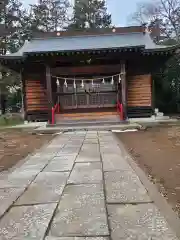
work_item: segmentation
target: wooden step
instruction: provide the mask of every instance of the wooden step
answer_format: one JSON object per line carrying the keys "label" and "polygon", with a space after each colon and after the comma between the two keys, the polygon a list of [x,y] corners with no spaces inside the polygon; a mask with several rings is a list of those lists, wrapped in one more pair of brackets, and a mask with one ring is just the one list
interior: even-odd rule
{"label": "wooden step", "polygon": [[102,117],[100,117],[96,118],[98,117],[94,116],[89,117],[91,116],[87,117],[68,117],[64,118],[59,116],[58,118],[56,115],[56,119],[57,121],[62,120],[101,120],[106,119],[107,120],[118,119],[119,118],[118,114],[117,116]]}
{"label": "wooden step", "polygon": [[57,116],[66,117],[81,117],[96,116],[108,116],[117,115],[117,112],[113,112],[115,111],[111,112],[100,112],[84,113],[70,113],[56,114]]}
{"label": "wooden step", "polygon": [[114,111],[110,112],[101,112],[83,113],[72,113],[56,114],[55,119],[56,123],[59,122],[59,123],[61,122],[65,123],[65,121],[69,122],[82,121],[91,121],[98,122],[100,121],[111,122],[115,121],[113,122],[119,121],[120,118],[119,117],[118,113]]}

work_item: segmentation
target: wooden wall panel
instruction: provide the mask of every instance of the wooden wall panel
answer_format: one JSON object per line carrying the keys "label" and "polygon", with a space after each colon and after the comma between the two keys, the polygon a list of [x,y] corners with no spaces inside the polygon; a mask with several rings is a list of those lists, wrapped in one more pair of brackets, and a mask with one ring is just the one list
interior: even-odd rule
{"label": "wooden wall panel", "polygon": [[48,102],[46,92],[44,86],[42,85],[40,80],[35,80],[28,79],[26,80],[25,81],[26,100],[26,108],[27,112],[30,111],[48,111]]}
{"label": "wooden wall panel", "polygon": [[128,107],[136,107],[147,106],[151,106],[152,104],[152,93],[151,86],[152,84],[151,79],[151,75],[149,74],[147,75],[130,76],[126,79],[128,80],[127,93],[127,99]]}

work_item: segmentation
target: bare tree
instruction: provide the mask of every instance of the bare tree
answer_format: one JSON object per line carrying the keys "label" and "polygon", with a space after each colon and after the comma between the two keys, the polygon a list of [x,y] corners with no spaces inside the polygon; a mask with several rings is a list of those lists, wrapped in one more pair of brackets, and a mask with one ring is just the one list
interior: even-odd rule
{"label": "bare tree", "polygon": [[173,38],[177,40],[175,41],[180,41],[180,0],[155,0],[146,3],[144,2],[139,3],[137,7],[137,11],[132,15],[131,14],[131,19],[135,22],[140,24],[147,23],[150,27],[159,25],[158,26],[161,31],[161,35],[162,34],[168,38]]}

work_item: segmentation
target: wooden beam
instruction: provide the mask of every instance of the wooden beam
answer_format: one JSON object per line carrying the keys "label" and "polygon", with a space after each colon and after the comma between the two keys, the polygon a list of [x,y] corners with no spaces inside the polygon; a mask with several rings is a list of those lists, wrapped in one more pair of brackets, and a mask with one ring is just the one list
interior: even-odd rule
{"label": "wooden beam", "polygon": [[127,88],[126,73],[126,66],[125,62],[121,62],[121,71],[122,75],[121,79],[123,80],[121,80],[122,86],[122,101],[124,114],[122,115],[124,115],[124,119],[128,118],[127,117]]}
{"label": "wooden beam", "polygon": [[53,105],[52,92],[51,77],[51,70],[49,66],[47,64],[46,66],[46,84],[47,94],[48,100],[50,107],[50,109]]}
{"label": "wooden beam", "polygon": [[155,106],[156,108],[155,103],[155,97],[156,99],[155,90],[155,84],[153,76],[151,74],[151,105],[153,110],[153,114],[154,114]]}
{"label": "wooden beam", "polygon": [[120,64],[115,64],[117,65],[102,65],[86,66],[68,67],[59,67],[53,68],[51,69],[52,73],[52,75],[63,75],[74,76],[74,75],[95,74],[95,75],[98,74],[118,73],[120,68]]}
{"label": "wooden beam", "polygon": [[27,111],[26,96],[26,90],[25,83],[26,85],[24,70],[22,67],[22,70],[20,72],[20,76],[21,88],[22,100],[22,104],[23,114],[24,120],[27,120]]}

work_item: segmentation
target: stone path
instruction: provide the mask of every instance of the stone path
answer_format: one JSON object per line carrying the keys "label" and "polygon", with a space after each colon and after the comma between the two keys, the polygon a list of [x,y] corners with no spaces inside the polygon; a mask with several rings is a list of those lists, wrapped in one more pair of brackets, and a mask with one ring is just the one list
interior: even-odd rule
{"label": "stone path", "polygon": [[111,132],[80,131],[63,134],[55,138],[50,144],[34,155],[30,157],[24,164],[7,175],[0,176],[0,240],[5,240],[9,239],[18,240],[123,240],[177,240],[175,235],[164,218],[150,198],[146,190],[133,170],[123,157],[120,149],[116,140]]}

